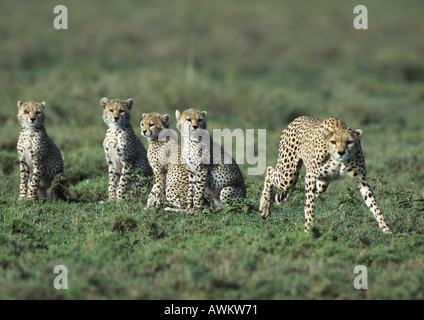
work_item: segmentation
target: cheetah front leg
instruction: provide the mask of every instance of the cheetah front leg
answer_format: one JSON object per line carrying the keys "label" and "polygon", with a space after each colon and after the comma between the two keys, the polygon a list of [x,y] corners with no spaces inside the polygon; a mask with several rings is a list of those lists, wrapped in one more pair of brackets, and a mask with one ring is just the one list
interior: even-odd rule
{"label": "cheetah front leg", "polygon": [[377,221],[379,226],[383,233],[388,233],[390,231],[385,221],[380,209],[378,205],[375,197],[373,191],[365,179],[366,178],[359,175],[356,179],[358,187],[366,205],[373,215]]}
{"label": "cheetah front leg", "polygon": [[156,175],[156,179],[151,191],[148,197],[147,206],[147,208],[153,208],[157,207],[161,205],[163,201],[162,198],[163,198],[166,181],[166,177],[164,173],[159,173],[159,171]]}
{"label": "cheetah front leg", "polygon": [[132,171],[130,166],[126,164],[123,164],[121,175],[119,181],[118,187],[116,193],[116,198],[118,201],[123,199],[124,197],[127,193],[130,187],[130,186]]}
{"label": "cheetah front leg", "polygon": [[[203,205],[204,200],[204,196],[207,182],[208,170],[208,168],[202,165],[200,165],[197,169],[195,177],[195,182],[193,200],[193,207],[194,213],[196,213],[200,211]],[[193,193],[193,190],[189,191]]]}
{"label": "cheetah front leg", "polygon": [[317,183],[317,179],[316,178],[312,173],[308,172],[306,172],[305,183],[305,205],[304,210],[306,223],[305,221],[305,227],[304,231],[309,233],[310,226],[314,221],[314,217],[316,200],[317,186],[316,188]]}
{"label": "cheetah front leg", "polygon": [[195,173],[192,172],[187,169],[188,174],[189,178],[189,182],[187,196],[187,210],[192,210],[193,208],[193,203],[194,195],[196,187],[196,180]]}
{"label": "cheetah front leg", "polygon": [[29,187],[28,194],[28,199],[32,200],[36,200],[37,198],[38,191],[42,175],[41,171],[39,170],[37,166],[34,166],[34,171],[32,175]]}
{"label": "cheetah front leg", "polygon": [[20,166],[20,192],[19,199],[22,200],[27,198],[28,182],[30,175],[30,170],[27,164],[21,161]]}
{"label": "cheetah front leg", "polygon": [[108,188],[109,202],[117,200],[116,199],[116,187],[120,178],[120,174],[118,172],[114,172],[116,171],[114,166],[113,165],[109,165],[109,183]]}

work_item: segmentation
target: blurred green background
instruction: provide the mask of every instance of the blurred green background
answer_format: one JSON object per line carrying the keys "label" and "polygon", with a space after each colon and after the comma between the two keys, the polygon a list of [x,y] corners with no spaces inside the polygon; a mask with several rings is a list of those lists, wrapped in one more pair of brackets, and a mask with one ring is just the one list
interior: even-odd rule
{"label": "blurred green background", "polygon": [[[52,273],[50,266],[59,257],[74,263],[81,276],[79,290],[68,292],[67,298],[129,297],[148,298],[405,298],[422,298],[422,289],[413,285],[422,282],[422,247],[424,179],[424,132],[423,127],[424,93],[424,2],[420,0],[399,1],[391,0],[352,1],[206,0],[44,1],[39,0],[23,1],[0,0],[0,196],[1,200],[0,243],[4,249],[0,259],[0,297],[64,298],[41,280]],[[287,207],[274,209],[274,216],[265,222],[259,221],[257,209],[264,176],[246,176],[250,204],[248,219],[241,214],[187,218],[183,214],[170,217],[144,210],[144,202],[120,206],[89,204],[38,203],[33,208],[15,203],[18,197],[19,171],[16,144],[20,128],[16,117],[18,100],[46,102],[47,132],[62,151],[71,198],[82,200],[107,199],[107,173],[102,144],[106,130],[99,101],[103,97],[134,100],[132,125],[139,136],[139,121],[143,112],[171,113],[175,129],[174,110],[192,107],[208,111],[209,130],[216,128],[267,129],[267,165],[275,165],[280,131],[297,116],[307,115],[322,119],[336,115],[352,127],[363,129],[363,143],[369,178],[389,225],[401,238],[380,238],[376,223],[360,198],[353,180],[335,182],[318,205],[319,241],[303,236],[303,185],[301,181]],[[344,283],[346,262],[350,272],[356,262],[374,266],[375,274],[385,274],[366,295],[351,290],[351,283]],[[368,30],[353,29],[354,7],[364,3],[368,9]],[[55,6],[61,4],[68,8],[68,30],[56,30],[53,25]],[[109,283],[96,276],[97,271],[108,275]],[[318,272],[329,273],[330,282],[318,276]],[[405,284],[398,291],[386,289],[400,283]],[[317,267],[315,274],[305,267],[310,264]],[[208,266],[221,264],[222,269],[210,270]],[[32,270],[33,263],[49,266]],[[285,292],[280,286],[294,280]],[[223,267],[237,266],[234,274]],[[119,280],[127,284],[126,289],[118,288]],[[162,282],[148,281],[157,275]],[[245,176],[247,164],[240,164]],[[147,289],[140,294],[139,285]],[[130,270],[128,277],[121,273]]]}
{"label": "blurred green background", "polygon": [[[47,130],[65,154],[79,148],[101,146],[105,130],[98,101],[103,97],[126,99],[130,97],[135,101],[133,124],[137,129],[142,112],[154,111],[170,113],[174,117],[175,108],[194,107],[208,111],[210,128],[242,128],[267,129],[268,164],[274,164],[280,131],[298,115],[310,115],[323,120],[331,116],[339,116],[351,126],[364,130],[364,146],[370,163],[378,163],[374,169],[386,174],[407,166],[402,163],[423,152],[422,141],[422,110],[424,98],[424,43],[421,38],[424,30],[422,1],[410,1],[404,4],[394,1],[372,1],[368,2],[369,30],[356,30],[353,26],[355,1],[328,1],[319,4],[313,1],[210,1],[194,0],[172,1],[61,1],[68,8],[68,30],[56,30],[53,26],[55,3],[37,0],[29,2],[1,1],[0,95],[2,100],[0,149],[13,150],[19,131],[15,107],[18,100],[47,101]],[[413,185],[422,192],[422,184]]]}

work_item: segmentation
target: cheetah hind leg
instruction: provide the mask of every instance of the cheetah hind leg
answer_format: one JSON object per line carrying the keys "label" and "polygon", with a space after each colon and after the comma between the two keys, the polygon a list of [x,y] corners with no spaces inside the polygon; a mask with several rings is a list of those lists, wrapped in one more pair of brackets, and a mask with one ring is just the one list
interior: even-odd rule
{"label": "cheetah hind leg", "polygon": [[274,202],[275,204],[280,205],[284,202],[286,202],[290,197],[294,189],[295,185],[295,183],[291,185],[290,189],[286,192],[283,191],[281,194],[277,193],[273,190],[272,193],[271,198]]}
{"label": "cheetah hind leg", "polygon": [[[281,174],[276,174],[277,178],[274,181],[275,185],[273,185],[284,192],[280,193],[282,194],[272,193],[272,199],[277,205],[281,205],[283,202],[287,202],[295,188],[303,162],[299,161],[296,166],[294,170],[292,169],[283,175]],[[325,187],[322,192],[325,191]]]}
{"label": "cheetah hind leg", "polygon": [[59,173],[54,176],[52,186],[50,192],[50,196],[48,196],[52,199],[56,199],[66,200],[66,197],[63,184],[66,182],[66,177],[63,173]]}
{"label": "cheetah hind leg", "polygon": [[47,191],[48,189],[47,187],[43,186],[40,185],[37,190],[38,199],[44,200],[48,200],[50,198]]}
{"label": "cheetah hind leg", "polygon": [[246,198],[246,191],[244,187],[242,187],[229,186],[223,188],[220,193],[220,203],[230,205],[240,201],[245,198]]}
{"label": "cheetah hind leg", "polygon": [[206,188],[205,192],[204,197],[209,204],[214,208],[218,210],[220,210],[224,208],[224,205],[220,198],[218,194],[216,194],[211,190],[208,188]]}
{"label": "cheetah hind leg", "polygon": [[266,174],[264,182],[264,187],[260,201],[259,209],[261,218],[265,219],[266,218],[270,215],[272,208],[273,201],[272,200],[273,190],[273,186],[271,181],[271,177],[274,171],[274,170],[270,165],[268,168],[267,166]]}
{"label": "cheetah hind leg", "polygon": [[187,202],[185,197],[182,194],[182,192],[176,192],[170,188],[168,187],[166,190],[166,199],[170,204],[174,206],[175,207],[167,207],[163,210],[165,211],[178,212],[183,212],[187,206]]}
{"label": "cheetah hind leg", "polygon": [[148,176],[137,176],[134,180],[133,182],[134,188],[133,188],[136,192],[138,194],[142,194],[146,192],[150,189],[151,185],[150,180],[149,182]]}

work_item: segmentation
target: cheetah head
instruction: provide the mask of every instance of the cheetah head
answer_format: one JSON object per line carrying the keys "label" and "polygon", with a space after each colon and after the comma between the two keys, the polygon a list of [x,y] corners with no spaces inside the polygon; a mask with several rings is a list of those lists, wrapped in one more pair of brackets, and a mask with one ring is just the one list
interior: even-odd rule
{"label": "cheetah head", "polygon": [[142,118],[140,123],[141,131],[142,136],[143,136],[150,140],[158,140],[159,133],[163,130],[169,128],[170,115],[166,114],[160,114],[155,112],[153,113],[143,113]]}
{"label": "cheetah head", "polygon": [[123,127],[127,126],[130,122],[131,116],[131,110],[133,106],[133,99],[123,100],[117,100],[119,99],[111,100],[106,99],[108,98],[104,98],[100,100],[101,105],[103,108],[103,119],[109,127]]}
{"label": "cheetah head", "polygon": [[38,103],[33,101],[29,102],[23,102],[19,101],[17,105],[19,110],[18,113],[18,118],[20,123],[23,128],[29,129],[36,128],[40,128],[44,126],[44,118],[45,120],[44,114],[45,102]]}
{"label": "cheetah head", "polygon": [[360,138],[362,134],[362,130],[358,129],[354,131],[349,128],[345,129],[341,129],[333,132],[323,129],[322,132],[327,149],[327,150],[332,158],[340,162],[345,162],[352,158],[357,152],[360,148]]}
{"label": "cheetah head", "polygon": [[197,129],[202,129],[206,130],[207,123],[206,118],[207,111],[201,111],[191,108],[182,112],[182,113],[178,110],[176,110],[177,128],[182,132],[191,132]]}

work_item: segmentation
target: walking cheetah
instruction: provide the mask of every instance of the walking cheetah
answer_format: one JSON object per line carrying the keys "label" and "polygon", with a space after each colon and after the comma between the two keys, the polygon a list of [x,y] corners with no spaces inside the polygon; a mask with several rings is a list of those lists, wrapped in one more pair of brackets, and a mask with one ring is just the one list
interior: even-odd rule
{"label": "walking cheetah", "polygon": [[103,120],[109,126],[103,143],[106,160],[108,164],[109,180],[109,201],[121,200],[130,190],[135,188],[136,191],[144,191],[149,181],[145,180],[140,181],[139,177],[135,176],[138,174],[144,177],[150,177],[153,173],[147,158],[147,152],[140,140],[135,134],[130,122],[133,103],[133,99],[123,100],[109,100],[103,97],[100,101],[103,111]]}
{"label": "walking cheetah", "polygon": [[149,145],[147,155],[155,175],[155,183],[148,198],[147,207],[152,208],[159,207],[162,203],[162,198],[165,191],[167,201],[176,208],[167,208],[164,210],[175,211],[186,210],[189,182],[189,178],[184,164],[181,163],[181,150],[178,144],[178,138],[173,130],[169,129],[170,116],[168,114],[150,113],[143,113],[140,124],[142,136],[148,139]]}
{"label": "walking cheetah", "polygon": [[309,227],[314,219],[315,201],[327,188],[329,183],[344,176],[349,176],[355,179],[361,194],[367,206],[377,221],[382,232],[389,232],[389,229],[378,206],[372,190],[366,180],[365,163],[360,141],[362,130],[353,130],[337,118],[330,118],[322,122],[313,118],[304,116],[296,119],[283,131],[280,140],[278,160],[275,169],[271,167],[267,168],[259,210],[261,218],[265,218],[271,213],[272,201],[274,196],[273,185],[284,192],[280,195],[275,195],[275,202],[286,201],[290,196],[296,183],[302,163],[306,165],[305,188],[306,197],[304,210],[306,220],[304,231],[309,232]]}
{"label": "walking cheetah", "polygon": [[199,111],[192,108],[186,110],[182,113],[176,109],[177,128],[181,131],[183,143],[182,148],[183,160],[189,173],[190,186],[189,191],[189,199],[188,208],[194,212],[198,212],[204,203],[204,198],[214,207],[218,209],[222,209],[224,204],[230,204],[240,200],[246,197],[246,189],[242,174],[237,164],[234,160],[221,146],[214,142],[206,130],[206,111]]}
{"label": "walking cheetah", "polygon": [[[38,198],[45,199],[51,199],[64,198],[61,182],[67,179],[64,174],[62,157],[60,151],[48,135],[44,126],[45,116],[44,112],[45,106],[45,102],[38,103],[33,101],[29,102],[24,102],[18,101],[18,118],[22,128],[18,140],[17,147],[20,163],[20,200],[27,199],[34,200]],[[47,191],[51,186],[50,193]]]}

